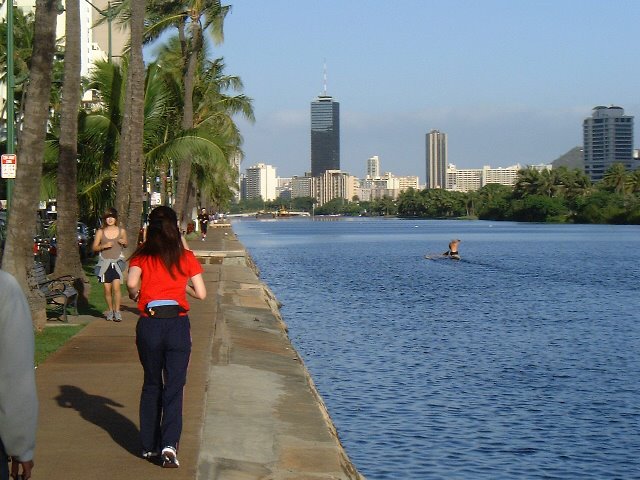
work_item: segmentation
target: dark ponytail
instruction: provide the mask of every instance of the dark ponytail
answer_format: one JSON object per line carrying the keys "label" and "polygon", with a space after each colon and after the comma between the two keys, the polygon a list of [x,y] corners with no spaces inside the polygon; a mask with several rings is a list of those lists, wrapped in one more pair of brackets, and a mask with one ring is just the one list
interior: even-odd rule
{"label": "dark ponytail", "polygon": [[180,267],[180,259],[184,252],[181,236],[177,222],[177,216],[174,210],[165,206],[158,206],[150,212],[145,242],[140,245],[132,255],[131,258],[135,258],[139,256],[145,256],[154,257],[160,259],[163,263],[173,278],[174,275],[174,268],[182,275],[184,274]]}

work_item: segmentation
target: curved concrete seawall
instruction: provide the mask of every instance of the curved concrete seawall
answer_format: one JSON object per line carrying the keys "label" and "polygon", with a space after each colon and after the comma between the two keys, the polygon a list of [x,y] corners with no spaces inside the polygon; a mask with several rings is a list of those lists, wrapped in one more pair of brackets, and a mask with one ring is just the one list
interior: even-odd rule
{"label": "curved concrete seawall", "polygon": [[[101,312],[92,311],[85,315],[70,316],[71,322],[88,324],[36,369],[36,378],[40,407],[33,480],[153,480],[166,477],[172,480],[296,480],[362,479],[342,448],[333,424],[306,368],[291,344],[274,295],[258,277],[256,268],[230,227],[210,228],[206,241],[194,240],[189,243],[202,263],[208,295],[204,301],[190,299],[192,349],[187,382],[184,392],[183,426],[179,449],[180,468],[166,471],[159,464],[141,459],[138,422],[140,391],[143,375],[136,348],[137,308],[131,300],[123,298],[123,322],[106,322]],[[53,323],[46,328],[65,328],[68,324]]]}
{"label": "curved concrete seawall", "polygon": [[[211,228],[206,242],[201,245],[191,242],[194,252],[204,266],[206,286],[216,288],[208,294],[215,297],[214,330],[211,342],[211,361],[206,386],[197,479],[363,479],[344,451],[331,418],[302,360],[291,344],[278,302],[271,290],[259,278],[259,273],[251,258],[229,227]],[[194,314],[200,315],[193,306]]]}

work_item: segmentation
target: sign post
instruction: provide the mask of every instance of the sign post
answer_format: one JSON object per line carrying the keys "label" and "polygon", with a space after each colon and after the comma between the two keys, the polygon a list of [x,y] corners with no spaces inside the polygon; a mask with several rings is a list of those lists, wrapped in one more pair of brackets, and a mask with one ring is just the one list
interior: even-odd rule
{"label": "sign post", "polygon": [[2,154],[1,159],[1,176],[3,179],[7,179],[7,210],[10,211],[12,192],[13,181],[16,177],[17,161],[17,154]]}

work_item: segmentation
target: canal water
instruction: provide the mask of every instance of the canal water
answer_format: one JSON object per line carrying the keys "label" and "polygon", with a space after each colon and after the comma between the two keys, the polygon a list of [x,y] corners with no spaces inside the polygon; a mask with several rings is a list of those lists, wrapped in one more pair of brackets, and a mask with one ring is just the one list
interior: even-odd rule
{"label": "canal water", "polygon": [[[326,404],[350,458],[369,480],[397,479],[640,479],[640,226],[519,224],[505,222],[327,218],[329,219],[234,220],[233,228],[258,265],[262,278],[279,298],[292,342],[303,358]],[[451,239],[459,237],[461,260],[427,260],[424,255],[442,253]]]}

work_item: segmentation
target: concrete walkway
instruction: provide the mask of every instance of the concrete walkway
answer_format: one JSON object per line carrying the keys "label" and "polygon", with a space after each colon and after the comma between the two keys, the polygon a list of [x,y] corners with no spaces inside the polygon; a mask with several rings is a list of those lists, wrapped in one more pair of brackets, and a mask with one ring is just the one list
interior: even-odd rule
{"label": "concrete walkway", "polygon": [[91,317],[77,317],[78,321],[90,322],[83,330],[37,369],[40,416],[33,478],[47,480],[144,480],[157,478],[235,480],[282,479],[362,479],[341,447],[331,420],[301,360],[289,341],[273,295],[257,277],[246,258],[244,249],[229,227],[210,228],[206,241],[193,241],[190,245],[203,264],[208,296],[205,301],[190,300],[193,347],[184,404],[184,427],[179,451],[180,469],[164,469],[139,457],[138,405],[142,376],[135,345],[136,309],[128,298],[124,303],[122,323],[115,323]]}

